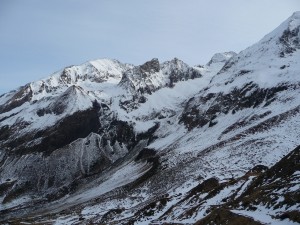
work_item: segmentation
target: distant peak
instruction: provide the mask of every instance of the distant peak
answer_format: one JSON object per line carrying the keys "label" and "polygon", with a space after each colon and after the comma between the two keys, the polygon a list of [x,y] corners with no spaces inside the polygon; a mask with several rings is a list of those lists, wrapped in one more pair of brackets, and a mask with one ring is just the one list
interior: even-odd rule
{"label": "distant peak", "polygon": [[160,71],[160,67],[159,60],[156,58],[151,59],[153,60],[148,61],[139,67],[145,72],[158,72]]}
{"label": "distant peak", "polygon": [[183,61],[176,57],[172,59],[171,62],[175,64],[179,64],[180,62],[180,64],[185,63]]}
{"label": "distant peak", "polygon": [[146,63],[142,64],[142,66],[148,64],[159,63],[159,62],[158,58],[154,58],[150,60],[145,62]]}
{"label": "distant peak", "polygon": [[175,57],[170,61],[174,62],[183,61],[179,59],[180,58]]}
{"label": "distant peak", "polygon": [[228,52],[218,53],[214,54],[210,61],[206,64],[209,66],[214,63],[219,63],[228,61],[229,59],[238,54],[232,51],[230,51]]}
{"label": "distant peak", "polygon": [[121,63],[119,61],[115,59],[105,58],[99,58],[101,59],[97,59],[88,61],[88,63],[92,63],[90,64],[97,63]]}
{"label": "distant peak", "polygon": [[291,32],[298,33],[298,32],[300,25],[300,11],[296,11],[298,12],[295,12],[287,19],[271,32],[264,37],[260,42],[263,43],[267,43],[272,39],[276,40],[279,38],[281,38],[284,33]]}
{"label": "distant peak", "polygon": [[294,52],[298,49],[300,49],[300,12],[296,12],[272,32],[264,38],[262,42],[267,42],[268,40],[273,38],[276,41],[280,43],[280,57],[284,57]]}
{"label": "distant peak", "polygon": [[297,11],[292,14],[292,18],[295,18],[300,19],[300,11]]}
{"label": "distant peak", "polygon": [[299,28],[300,24],[300,11],[296,11],[298,12],[294,12],[292,16],[289,19],[289,27],[288,27],[290,31],[292,31],[298,28]]}
{"label": "distant peak", "polygon": [[164,68],[164,65],[183,65],[184,64],[188,66],[187,64],[180,59],[176,57],[175,57],[169,61],[166,61],[161,64]]}

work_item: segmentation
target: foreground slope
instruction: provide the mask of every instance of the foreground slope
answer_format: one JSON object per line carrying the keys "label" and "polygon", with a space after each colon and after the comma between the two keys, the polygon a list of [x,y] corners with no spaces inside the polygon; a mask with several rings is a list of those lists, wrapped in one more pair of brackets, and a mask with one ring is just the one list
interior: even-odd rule
{"label": "foreground slope", "polygon": [[196,223],[197,225],[206,224],[229,224],[227,222],[236,220],[236,224],[292,224],[296,224],[300,223],[300,213],[299,209],[300,199],[300,166],[299,162],[300,158],[300,146],[299,146],[269,169],[264,169],[258,166],[249,171],[246,175],[232,182],[243,181],[241,186],[226,199],[220,207],[215,207],[207,216]]}
{"label": "foreground slope", "polygon": [[[140,66],[135,66],[108,59],[98,60],[67,68],[41,81],[31,83],[15,91],[3,95],[0,99],[0,169],[1,220],[28,221],[29,222],[79,224],[95,223],[112,224],[158,224],[166,222],[180,224],[207,224],[207,219],[221,225],[231,217],[236,218],[236,223],[261,224],[267,221],[248,218],[259,214],[259,210],[273,216],[278,223],[284,218],[283,224],[297,222],[299,207],[298,203],[299,182],[297,160],[299,140],[300,87],[300,13],[296,12],[277,28],[257,43],[238,54],[230,52],[215,55],[207,65],[192,67],[177,59],[162,63],[154,59]],[[283,164],[291,164],[291,170],[285,172]],[[222,218],[215,221],[216,214],[220,214]]]}

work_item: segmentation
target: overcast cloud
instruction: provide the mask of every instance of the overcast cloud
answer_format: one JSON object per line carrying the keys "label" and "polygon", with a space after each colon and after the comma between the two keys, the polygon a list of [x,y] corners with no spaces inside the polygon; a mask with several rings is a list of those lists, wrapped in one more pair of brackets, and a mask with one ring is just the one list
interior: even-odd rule
{"label": "overcast cloud", "polygon": [[155,57],[162,61],[168,60],[177,57],[191,65],[206,63],[214,53],[232,50],[238,52],[256,42],[290,16],[295,11],[300,11],[300,0],[294,0],[189,0],[64,0],[51,0],[47,1],[37,0],[0,0],[0,93],[8,91],[26,83],[45,77],[66,66],[80,64],[88,60],[103,58],[115,58],[122,62],[132,63],[137,65]]}

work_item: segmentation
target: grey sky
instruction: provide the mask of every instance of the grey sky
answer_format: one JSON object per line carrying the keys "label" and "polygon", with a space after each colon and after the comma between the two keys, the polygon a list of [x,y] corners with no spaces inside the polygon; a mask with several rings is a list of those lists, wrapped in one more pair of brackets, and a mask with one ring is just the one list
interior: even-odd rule
{"label": "grey sky", "polygon": [[114,58],[124,62],[132,63],[137,65],[155,57],[162,61],[168,60],[177,57],[191,65],[198,64],[205,64],[215,52],[232,51],[238,52],[256,42],[286,19],[295,11],[300,11],[300,0],[294,0],[176,0],[52,0],[46,1],[38,0],[0,0],[0,93],[8,91],[26,83],[45,77],[66,66],[80,64],[88,60],[102,58]]}

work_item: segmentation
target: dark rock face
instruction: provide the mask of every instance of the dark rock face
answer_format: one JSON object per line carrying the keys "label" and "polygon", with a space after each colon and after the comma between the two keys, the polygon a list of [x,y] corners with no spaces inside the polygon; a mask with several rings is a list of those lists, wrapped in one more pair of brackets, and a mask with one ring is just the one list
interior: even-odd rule
{"label": "dark rock face", "polygon": [[48,111],[47,114],[52,113],[57,114],[55,115],[59,115],[63,113],[64,113],[68,106],[69,99],[74,98],[72,97],[76,96],[76,87],[73,85],[67,89],[62,95],[58,97],[56,101],[51,105],[50,104],[49,108],[45,110]]}
{"label": "dark rock face", "polygon": [[100,223],[102,224],[106,224],[107,223],[118,215],[122,213],[125,210],[121,208],[116,208],[118,209],[114,209],[110,210],[102,216]]}
{"label": "dark rock face", "polygon": [[198,71],[191,67],[188,67],[186,71],[182,69],[185,66],[183,62],[176,58],[170,62],[172,65],[170,71],[168,75],[169,81],[167,84],[168,87],[173,87],[175,84],[176,83],[180,81],[186,81],[186,80],[198,78],[202,76]]}
{"label": "dark rock face", "polygon": [[222,133],[222,135],[226,134],[241,127],[244,127],[248,125],[257,120],[262,119],[267,116],[271,114],[271,111],[267,111],[267,112],[258,115],[256,114],[254,115],[249,118],[246,119],[248,120],[243,120],[235,123],[225,129]]}
{"label": "dark rock face", "polygon": [[[296,187],[299,182],[299,174],[300,168],[299,166],[300,146],[299,146],[269,169],[262,165],[257,165],[242,178],[243,180],[248,176],[256,176],[252,183],[246,189],[243,193],[235,199],[233,198],[225,204],[217,206],[213,209],[210,212],[207,216],[196,223],[197,224],[245,224],[260,224],[253,219],[239,215],[229,211],[233,209],[242,209],[250,212],[256,210],[258,206],[273,210],[284,208],[288,212],[276,216],[276,219],[282,220],[289,219],[295,222],[299,222],[300,215],[298,211],[294,210],[287,210],[299,204],[299,191]],[[284,193],[284,198],[280,197],[280,193]]]}
{"label": "dark rock face", "polygon": [[282,35],[279,40],[283,47],[282,51],[280,53],[280,57],[286,57],[284,56],[294,52],[298,49],[300,48],[300,41],[299,36],[300,27],[296,27],[294,30],[290,30],[290,29],[284,31]]}
{"label": "dark rock face", "polygon": [[[295,190],[291,188],[299,182],[300,174],[296,175],[296,172],[300,171],[300,146],[299,146],[273,166],[264,173],[257,178],[249,187],[240,198],[240,200],[245,208],[253,207],[253,205],[264,205],[268,208],[273,208],[275,209],[284,207],[288,208],[297,205],[300,201],[300,190]],[[280,192],[285,193],[283,199],[279,200],[280,196]],[[273,190],[277,190],[276,194]]]}
{"label": "dark rock face", "polygon": [[229,210],[222,209],[218,209],[216,210],[215,210],[203,219],[202,219],[194,224],[197,225],[242,225],[240,224],[247,225],[263,225],[263,224],[251,218],[245,216],[239,215],[234,213]]}
{"label": "dark rock face", "polygon": [[254,167],[249,171],[248,171],[247,175],[255,174],[259,174],[264,172],[269,169],[267,168],[269,167],[262,165],[257,165]]}
{"label": "dark rock face", "polygon": [[137,91],[137,94],[135,95],[133,100],[138,100],[140,103],[145,102],[145,99],[141,99],[141,95],[146,94],[150,94],[163,87],[173,87],[177,82],[201,77],[202,76],[200,72],[192,67],[190,67],[182,61],[176,58],[170,61],[160,64],[157,58],[151,60],[140,66],[134,67],[133,69],[126,71],[123,75],[120,85],[134,92],[133,90]]}
{"label": "dark rock face", "polygon": [[214,189],[215,189],[220,186],[218,179],[216,178],[210,178],[206,180],[205,180],[201,183],[191,190],[187,196],[188,197],[190,197],[197,194],[202,193],[207,193]]}
{"label": "dark rock face", "polygon": [[133,223],[136,221],[140,220],[144,218],[152,216],[157,212],[161,211],[167,204],[170,199],[167,197],[163,197],[158,200],[150,203],[136,213],[134,217],[135,219],[130,221]]}
{"label": "dark rock face", "polygon": [[147,62],[140,66],[140,71],[141,69],[142,74],[145,74],[145,72],[149,73],[153,73],[161,71],[160,70],[160,66],[159,62],[157,58],[156,58],[152,59],[153,60]]}
{"label": "dark rock face", "polygon": [[[140,140],[151,138],[158,126],[156,126],[144,134],[137,136],[134,131],[133,127],[130,123],[118,120],[110,110],[108,106],[94,102],[93,107],[84,111],[79,111],[71,115],[64,118],[54,126],[40,131],[29,133],[12,141],[4,140],[13,130],[8,126],[2,128],[1,138],[4,143],[5,153],[1,152],[0,165],[1,170],[0,179],[9,181],[0,184],[0,197],[3,196],[3,204],[8,203],[17,198],[27,195],[39,195],[39,198],[43,197],[51,201],[58,199],[75,190],[81,180],[93,175],[101,173],[119,159],[123,157],[138,144]],[[149,163],[158,164],[155,152],[147,157],[139,160],[149,160]],[[155,170],[150,170],[147,174],[153,173]],[[17,166],[13,165],[17,162]]]}
{"label": "dark rock face", "polygon": [[[132,126],[126,122],[117,120],[108,112],[101,111],[98,105],[85,111],[79,111],[63,119],[55,126],[45,130],[23,136],[17,140],[6,143],[7,148],[13,149],[13,151],[6,151],[0,162],[0,167],[2,171],[1,175],[7,177],[0,177],[3,180],[18,177],[21,179],[9,181],[0,185],[0,190],[1,194],[4,198],[3,203],[7,203],[23,195],[37,193],[50,201],[60,198],[75,189],[80,179],[96,174],[101,172],[113,164],[116,160],[125,156],[136,144],[136,135]],[[29,146],[22,144],[35,139],[41,141]],[[5,138],[6,133],[10,131],[9,127],[3,128],[3,138]],[[13,168],[14,162],[18,160],[17,167]],[[100,121],[98,116],[102,113],[108,113],[102,115]]]}
{"label": "dark rock face", "polygon": [[43,140],[39,149],[44,152],[50,152],[58,148],[60,148],[66,145],[79,138],[84,138],[92,132],[97,132],[100,127],[100,125],[97,112],[92,109],[81,112],[77,112],[62,121],[55,127],[48,131],[50,135],[44,132],[42,132],[45,137]]}
{"label": "dark rock face", "polygon": [[[85,144],[78,144],[92,133],[98,132],[101,126],[99,120],[98,111],[93,108],[83,111],[79,111],[63,119],[53,127],[50,127],[44,130],[28,133],[16,139],[11,140],[6,138],[10,133],[14,133],[13,127],[6,126],[1,128],[1,135],[2,149],[8,149],[2,153],[0,162],[1,174],[0,179],[10,181],[0,184],[1,194],[4,198],[3,203],[9,202],[25,194],[34,194],[39,193],[40,197],[46,194],[52,200],[63,196],[71,190],[73,183],[78,178],[88,175],[100,172],[112,163],[112,159],[108,158],[102,151],[102,144],[97,136],[89,137]],[[85,159],[87,154],[91,156]],[[86,147],[90,150],[87,153]]]}
{"label": "dark rock face", "polygon": [[2,189],[1,196],[4,197],[3,203],[9,202],[21,196],[28,194],[34,196],[38,194],[39,198],[44,197],[51,201],[61,197],[73,190],[80,179],[101,172],[113,163],[110,153],[104,150],[101,145],[101,137],[95,134],[91,134],[87,138],[78,140],[70,144],[49,153],[49,155],[45,155],[33,153],[29,153],[20,157],[10,154],[5,157],[5,161],[1,166],[2,170],[1,179],[5,180],[13,179],[1,185]]}
{"label": "dark rock face", "polygon": [[145,93],[150,94],[159,88],[155,87],[153,83],[151,81],[151,77],[154,73],[158,73],[160,70],[160,65],[158,59],[155,58],[150,61],[147,62],[140,66],[137,66],[132,69],[125,72],[124,73],[119,85],[125,87],[123,88],[128,88],[133,94],[136,90],[137,91],[137,95],[135,95],[136,99],[139,95],[143,95]]}
{"label": "dark rock face", "polygon": [[[267,106],[273,102],[278,94],[288,89],[295,89],[299,86],[297,84],[291,85],[282,84],[276,87],[265,89],[259,88],[257,84],[252,82],[245,85],[241,88],[234,88],[230,93],[226,94],[220,93],[216,94],[214,93],[210,93],[200,97],[195,97],[189,100],[186,104],[185,109],[180,119],[180,123],[184,123],[186,127],[190,130],[196,127],[201,127],[209,123],[209,126],[213,126],[217,123],[216,119],[220,113],[227,114],[231,111],[232,115],[237,111],[247,108],[254,108],[260,106]],[[202,111],[201,106],[209,105],[208,109]],[[259,116],[265,116],[264,114]]]}
{"label": "dark rock face", "polygon": [[131,69],[124,72],[121,80],[119,85],[126,89],[126,90],[132,94],[132,98],[123,100],[121,99],[119,104],[122,108],[128,112],[138,108],[139,105],[147,101],[146,95],[150,95],[161,88],[168,87],[173,87],[177,82],[200,77],[202,76],[200,72],[189,66],[180,60],[176,58],[172,60],[159,65],[158,59],[153,59],[147,62],[140,66],[137,66]]}
{"label": "dark rock face", "polygon": [[107,145],[109,140],[109,144],[113,146],[117,141],[121,145],[125,143],[129,150],[130,149],[134,146],[136,142],[134,128],[133,130],[133,126],[126,122],[122,121],[115,119],[117,120],[112,120],[108,127],[102,127],[99,133],[103,133],[103,141],[104,145]]}
{"label": "dark rock face", "polygon": [[78,86],[72,85],[65,91],[54,99],[54,101],[45,108],[38,109],[37,111],[37,115],[41,117],[47,114],[51,114],[60,115],[66,112],[68,108],[72,104],[76,104],[76,98],[83,94],[83,90],[82,88]]}
{"label": "dark rock face", "polygon": [[71,77],[69,73],[70,73],[68,69],[69,68],[65,68],[60,76],[60,81],[63,83],[67,84],[71,84]]}
{"label": "dark rock face", "polygon": [[11,189],[14,185],[15,181],[11,181],[10,179],[7,179],[6,182],[5,182],[1,184],[0,185],[0,196],[6,195]]}
{"label": "dark rock face", "polygon": [[[14,153],[20,154],[24,154],[34,152],[42,152],[45,154],[49,154],[54,150],[62,147],[66,145],[79,138],[84,138],[92,132],[97,132],[100,127],[97,110],[90,109],[85,111],[79,111],[63,119],[56,125],[45,130],[29,133],[14,140],[5,140],[5,135],[9,135],[9,134],[14,131],[7,127],[1,129],[5,129],[5,134],[2,140],[4,143],[1,147],[12,149],[14,150]],[[37,139],[41,139],[41,141],[28,147],[27,143],[32,143],[32,141]]]}
{"label": "dark rock face", "polygon": [[0,105],[0,114],[3,113],[7,112],[24,104],[25,103],[30,101],[32,97],[32,91],[30,85],[25,85],[25,86],[20,88],[17,93],[14,94],[4,105]]}
{"label": "dark rock face", "polygon": [[144,148],[144,150],[143,148],[137,156],[135,160],[137,161],[142,160],[148,159],[152,157],[156,154],[156,151],[153,149]]}

